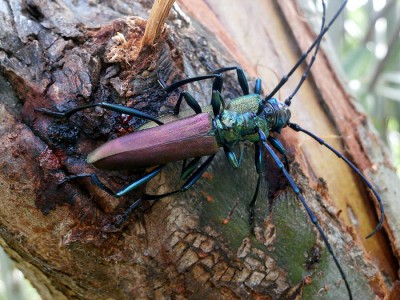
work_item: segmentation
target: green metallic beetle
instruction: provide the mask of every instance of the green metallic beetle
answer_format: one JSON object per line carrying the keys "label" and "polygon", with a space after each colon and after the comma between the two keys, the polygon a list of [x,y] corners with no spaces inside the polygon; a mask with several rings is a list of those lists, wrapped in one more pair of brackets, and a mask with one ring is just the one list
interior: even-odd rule
{"label": "green metallic beetle", "polygon": [[[171,122],[174,117],[159,119],[168,123],[159,127],[147,128],[152,125],[143,126],[142,130],[111,141],[98,148],[88,155],[87,161],[97,167],[104,169],[116,170],[146,167],[165,164],[172,161],[184,160],[195,157],[212,155],[218,152],[219,148],[223,147],[231,164],[235,167],[239,167],[241,158],[237,158],[233,148],[243,141],[249,141],[254,143],[259,141],[259,135],[256,128],[260,129],[268,135],[272,131],[278,131],[287,124],[290,118],[290,112],[287,106],[275,99],[271,99],[266,105],[261,115],[257,115],[257,111],[263,100],[259,94],[250,94],[235,99],[225,108],[220,110],[216,106],[210,107],[196,108],[196,115],[182,119],[182,113],[175,121]],[[213,91],[213,103],[223,104],[222,97],[218,91]],[[195,101],[188,93],[184,92],[184,96],[189,101]]]}
{"label": "green metallic beetle", "polygon": [[[261,80],[257,79],[253,94],[249,94],[249,86],[242,69],[238,67],[221,68],[208,75],[188,78],[167,86],[160,78],[159,82],[167,95],[186,84],[202,80],[213,79],[211,106],[202,107],[186,90],[181,92],[174,110],[174,115],[158,119],[135,109],[115,104],[104,102],[78,107],[65,112],[56,112],[43,108],[35,109],[38,111],[54,117],[67,117],[81,110],[93,107],[100,107],[151,121],[135,132],[110,141],[101,146],[88,155],[87,162],[100,169],[121,170],[154,167],[150,172],[121,190],[115,193],[98,179],[97,174],[79,174],[67,177],[63,182],[79,178],[90,177],[93,183],[113,196],[120,197],[139,187],[159,174],[165,165],[174,161],[184,161],[181,177],[185,182],[180,189],[159,195],[144,195],[133,203],[122,215],[115,225],[119,227],[128,217],[130,213],[145,201],[156,200],[187,190],[196,183],[209,166],[218,151],[222,147],[231,165],[236,168],[240,166],[242,154],[242,147],[238,157],[236,149],[244,140],[255,144],[255,164],[258,175],[257,185],[252,199],[249,204],[250,224],[254,223],[254,210],[262,178],[262,147],[266,150],[287,179],[291,187],[306,210],[311,220],[319,232],[345,283],[350,299],[352,299],[351,290],[345,274],[336,257],[326,236],[313,213],[289,173],[289,166],[284,147],[271,133],[280,133],[284,127],[303,132],[333,152],[350,166],[372,191],[378,201],[381,213],[379,223],[369,237],[381,228],[384,216],[384,210],[379,195],[368,181],[350,161],[320,138],[290,121],[291,114],[289,108],[292,99],[304,81],[316,57],[322,38],[346,5],[346,0],[326,27],[325,24],[325,6],[322,0],[324,13],[320,34],[291,70],[264,99],[261,95]],[[273,97],[314,48],[314,54],[307,69],[295,90],[283,103]],[[223,80],[222,74],[236,69],[238,81],[244,95],[232,100],[227,105],[221,95]],[[179,113],[183,98],[196,114],[189,117],[187,112]],[[284,165],[272,149],[276,149],[284,158]],[[202,162],[203,156],[207,158]]]}

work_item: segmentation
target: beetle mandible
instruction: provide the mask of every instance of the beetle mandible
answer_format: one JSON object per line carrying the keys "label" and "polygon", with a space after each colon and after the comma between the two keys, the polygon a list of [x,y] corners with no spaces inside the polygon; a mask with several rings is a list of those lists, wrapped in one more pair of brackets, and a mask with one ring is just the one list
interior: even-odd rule
{"label": "beetle mandible", "polygon": [[[154,122],[157,126],[141,130],[110,141],[96,149],[88,155],[87,162],[101,169],[117,170],[141,168],[157,166],[141,178],[115,193],[98,179],[97,174],[79,174],[66,177],[64,181],[80,178],[90,177],[93,183],[113,196],[120,197],[146,183],[160,173],[164,166],[170,162],[184,160],[184,164],[181,177],[186,182],[177,190],[158,195],[145,194],[139,199],[133,202],[118,221],[116,226],[121,226],[131,212],[140,206],[144,201],[160,199],[187,190],[195,184],[210,165],[219,149],[222,147],[230,164],[236,168],[240,166],[242,154],[236,155],[235,146],[244,141],[255,143],[255,165],[258,176],[256,188],[249,206],[250,224],[254,223],[254,210],[262,177],[262,149],[267,151],[283,174],[320,234],[345,283],[350,299],[352,299],[352,293],[346,276],[326,236],[295,182],[289,174],[289,165],[283,145],[270,134],[275,132],[280,133],[283,128],[288,127],[298,132],[303,132],[334,153],[346,163],[364,182],[376,197],[381,211],[379,222],[375,229],[367,238],[376,233],[383,226],[384,210],[379,195],[370,183],[354,165],[339,152],[313,133],[290,121],[291,114],[289,109],[292,99],[302,85],[314,62],[319,49],[322,38],[345,7],[347,0],[343,3],[330,22],[325,27],[325,5],[323,0],[323,19],[319,35],[289,72],[284,76],[273,90],[264,99],[261,95],[261,80],[257,79],[253,93],[249,93],[249,87],[243,71],[240,67],[228,67],[215,70],[211,74],[184,79],[167,86],[160,77],[159,82],[167,95],[186,84],[207,79],[213,79],[211,105],[206,107],[201,107],[193,96],[185,91],[181,92],[173,113],[179,115],[183,98],[196,114],[164,125],[162,120],[132,108],[106,102],[96,103],[78,107],[64,112],[57,112],[43,108],[35,110],[51,116],[64,118],[84,109],[98,107],[133,116]],[[283,103],[272,97],[287,81],[293,73],[314,49],[313,55],[307,68],[296,88]],[[223,83],[223,72],[236,71],[239,84],[243,95],[226,104],[221,94]],[[273,148],[285,158],[283,164],[276,154]],[[186,159],[193,159],[187,164]],[[207,158],[202,162],[203,156]]]}

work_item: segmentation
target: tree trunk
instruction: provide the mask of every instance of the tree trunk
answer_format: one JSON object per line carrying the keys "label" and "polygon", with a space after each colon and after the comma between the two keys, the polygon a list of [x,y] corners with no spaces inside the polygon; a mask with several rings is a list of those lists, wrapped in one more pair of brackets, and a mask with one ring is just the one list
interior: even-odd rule
{"label": "tree trunk", "polygon": [[[157,72],[168,83],[187,77],[205,74],[222,66],[242,65],[251,80],[260,75],[266,93],[272,89],[314,39],[315,35],[299,7],[292,1],[179,0],[168,20],[168,26],[154,46],[139,50],[146,22],[136,16],[146,18],[153,2],[144,0],[128,4],[122,1],[96,3],[37,1],[0,1],[1,24],[0,55],[1,69],[10,86],[1,80],[0,125],[0,184],[3,194],[0,214],[1,244],[45,299],[107,299],[167,298],[214,299],[292,299],[302,298],[347,299],[347,291],[330,255],[294,193],[271,159],[265,158],[263,184],[257,205],[254,235],[248,223],[248,205],[253,195],[257,179],[254,164],[254,147],[247,145],[241,168],[235,171],[220,153],[204,177],[190,190],[141,207],[129,219],[121,230],[113,232],[113,225],[123,211],[143,193],[144,188],[119,199],[112,198],[85,179],[57,185],[66,175],[94,172],[115,190],[138,178],[144,171],[112,172],[98,170],[84,162],[87,154],[106,141],[131,132],[144,122],[100,109],[86,110],[66,120],[48,117],[33,109],[44,107],[60,111],[92,102],[109,101],[133,107],[154,115],[168,114],[177,99],[175,93],[166,99],[157,82]],[[400,185],[386,153],[365,115],[360,112],[337,76],[329,59],[328,51],[322,48],[310,76],[292,102],[292,120],[322,137],[352,160],[377,188],[382,197],[387,213],[384,229],[367,241],[363,239],[377,224],[376,204],[366,188],[346,165],[313,140],[285,129],[278,137],[287,149],[291,164],[291,173],[321,224],[348,278],[355,299],[373,299],[386,296],[397,276],[399,249],[395,195],[399,193]],[[164,193],[175,189],[183,183],[179,178],[181,163],[172,163],[145,187],[148,193]],[[209,104],[212,81],[203,81],[185,86],[202,104]],[[236,97],[241,93],[235,75],[226,75],[223,93],[226,99]],[[279,92],[279,98],[285,99],[299,82],[303,69],[297,72]]]}

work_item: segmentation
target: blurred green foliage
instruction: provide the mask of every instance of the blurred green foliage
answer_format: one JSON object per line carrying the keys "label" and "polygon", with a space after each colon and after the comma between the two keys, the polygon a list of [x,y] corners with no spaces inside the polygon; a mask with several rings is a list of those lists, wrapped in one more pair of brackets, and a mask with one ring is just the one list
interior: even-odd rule
{"label": "blurred green foliage", "polygon": [[[360,100],[366,112],[371,118],[382,139],[387,143],[391,150],[394,163],[400,176],[400,68],[400,19],[399,15],[400,1],[394,0],[349,0],[343,17],[336,22],[329,32],[338,53],[349,82],[349,87]],[[335,13],[342,1],[330,0],[327,4],[327,20]],[[321,0],[315,0],[316,5],[321,8]]]}
{"label": "blurred green foliage", "polygon": [[2,248],[0,248],[0,300],[40,300],[41,298],[36,291],[29,282],[24,276],[21,271],[15,268],[14,264],[6,254]]}

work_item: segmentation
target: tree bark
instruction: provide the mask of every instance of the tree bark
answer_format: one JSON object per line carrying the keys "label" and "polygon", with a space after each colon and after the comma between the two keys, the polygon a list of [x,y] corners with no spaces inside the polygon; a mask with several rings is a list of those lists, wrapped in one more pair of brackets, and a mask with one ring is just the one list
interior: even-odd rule
{"label": "tree bark", "polygon": [[[1,123],[0,185],[3,192],[0,214],[1,244],[45,299],[135,299],[139,298],[272,299],[318,298],[347,299],[347,293],[336,267],[301,205],[271,159],[266,158],[263,183],[258,202],[254,236],[248,223],[248,205],[253,194],[257,178],[254,166],[254,149],[247,144],[241,169],[233,170],[223,155],[219,155],[201,181],[189,191],[144,206],[136,211],[120,231],[110,232],[116,219],[129,204],[140,197],[142,189],[120,199],[112,198],[85,180],[57,185],[66,175],[94,172],[115,190],[138,178],[144,171],[112,172],[98,170],[85,163],[86,154],[104,142],[135,130],[143,121],[98,109],[87,110],[67,120],[53,119],[33,110],[41,107],[62,110],[93,102],[108,101],[130,106],[155,115],[167,114],[177,99],[174,94],[166,99],[157,82],[157,71],[169,83],[183,78],[209,73],[211,69],[240,64],[252,80],[257,76],[262,77],[265,93],[271,90],[316,36],[294,1],[178,1],[167,22],[169,27],[154,46],[139,51],[146,21],[136,17],[147,18],[152,2],[144,0],[129,4],[123,1],[95,3],[36,1],[0,1],[1,24],[0,55],[1,69],[10,86],[2,81],[0,109]],[[365,115],[360,112],[337,76],[329,59],[330,53],[322,49],[311,75],[293,101],[292,120],[311,130],[345,153],[378,188],[388,213],[384,229],[368,241],[362,239],[376,226],[377,214],[374,200],[365,187],[348,168],[314,141],[285,129],[278,138],[283,141],[291,161],[291,173],[315,213],[346,273],[355,299],[383,298],[397,278],[399,248],[395,198],[400,186],[384,149]],[[145,190],[150,193],[163,193],[180,187],[180,163],[174,163],[148,184]],[[204,106],[210,102],[211,82],[205,81],[185,86]],[[224,97],[232,99],[241,93],[234,75],[227,74],[224,84]],[[283,100],[295,87],[304,69],[297,72],[278,94]]]}

